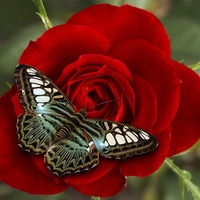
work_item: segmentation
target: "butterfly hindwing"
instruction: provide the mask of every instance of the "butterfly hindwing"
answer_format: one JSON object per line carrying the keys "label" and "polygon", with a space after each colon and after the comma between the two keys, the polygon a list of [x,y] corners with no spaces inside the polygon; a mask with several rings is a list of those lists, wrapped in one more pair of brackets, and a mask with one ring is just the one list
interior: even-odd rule
{"label": "butterfly hindwing", "polygon": [[90,137],[87,135],[85,135],[83,130],[79,129],[73,131],[70,136],[66,139],[62,139],[57,142],[50,147],[47,152],[45,156],[45,162],[50,171],[54,174],[61,176],[65,174],[72,174],[78,172],[80,172],[91,169],[99,163],[99,153]]}
{"label": "butterfly hindwing", "polygon": [[102,156],[105,157],[115,159],[124,159],[128,157],[131,157],[135,155],[140,155],[146,153],[147,153],[153,150],[157,147],[158,143],[155,137],[141,129],[128,125],[120,123],[110,121],[94,119],[95,120],[87,119],[86,124],[87,122],[89,127],[93,127],[92,130],[88,130],[88,133],[92,138],[97,148]]}
{"label": "butterfly hindwing", "polygon": [[24,114],[19,115],[17,125],[18,129],[17,134],[18,132],[19,145],[23,150],[28,151],[34,154],[42,154],[46,152],[52,141],[55,134],[64,126],[66,122],[65,121],[62,117],[53,115],[40,114],[32,113],[24,113]]}

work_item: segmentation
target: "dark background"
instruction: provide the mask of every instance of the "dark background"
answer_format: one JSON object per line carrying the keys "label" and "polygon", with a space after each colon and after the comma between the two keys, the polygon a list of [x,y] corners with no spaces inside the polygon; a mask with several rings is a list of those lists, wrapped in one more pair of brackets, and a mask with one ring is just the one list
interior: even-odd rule
{"label": "dark background", "polygon": [[[200,0],[155,0],[109,0],[105,1],[99,0],[43,0],[49,17],[54,26],[60,24],[65,23],[68,18],[75,13],[91,5],[101,3],[122,4],[127,3],[151,11],[160,19],[167,31],[171,40],[172,52],[172,58],[177,61],[181,61],[187,65],[192,65],[200,61]],[[22,52],[27,47],[29,40],[34,40],[42,35],[45,29],[39,17],[35,14],[37,10],[34,4],[31,0],[0,0],[0,96],[10,89],[6,83],[13,84],[13,74],[15,67]],[[178,179],[164,164],[157,172],[150,176],[145,178],[129,177],[127,180],[128,184],[124,191],[114,197],[106,198],[104,200],[178,200],[182,199],[178,189]],[[88,200],[92,198],[82,194],[70,188],[65,192],[56,195],[46,196],[33,196],[18,190],[12,188],[5,184],[0,183],[0,200],[30,200],[34,199],[41,200],[77,200],[75,199]],[[200,186],[200,149],[198,144],[187,154],[173,158],[176,164],[182,168],[189,170],[193,176],[193,182]],[[186,191],[185,198],[187,200],[193,199],[189,192]]]}

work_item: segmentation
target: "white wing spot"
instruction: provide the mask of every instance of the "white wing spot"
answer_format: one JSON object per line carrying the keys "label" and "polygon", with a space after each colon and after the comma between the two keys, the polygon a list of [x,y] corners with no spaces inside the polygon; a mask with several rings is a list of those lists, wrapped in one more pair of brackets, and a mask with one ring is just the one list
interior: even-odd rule
{"label": "white wing spot", "polygon": [[91,152],[91,148],[94,143],[93,141],[90,141],[88,145],[88,148],[85,149],[90,153]]}
{"label": "white wing spot", "polygon": [[51,83],[47,80],[45,80],[44,85],[46,86],[50,84]]}
{"label": "white wing spot", "polygon": [[118,143],[119,144],[121,145],[126,143],[126,141],[123,135],[118,134],[115,136]]}
{"label": "white wing spot", "polygon": [[128,143],[132,143],[133,142],[129,136],[125,135],[125,137]]}
{"label": "white wing spot", "polygon": [[133,132],[127,131],[126,133],[134,142],[138,142],[139,138],[138,140],[138,137],[134,136],[136,135],[132,133]]}
{"label": "white wing spot", "polygon": [[118,127],[118,125],[114,123],[112,125],[112,129]]}
{"label": "white wing spot", "polygon": [[142,131],[141,132],[140,134],[139,132],[140,137],[144,140],[149,140],[150,138],[150,137],[146,132]]}
{"label": "white wing spot", "polygon": [[35,95],[44,95],[46,93],[43,89],[39,88],[35,89],[33,89],[34,96]]}
{"label": "white wing spot", "polygon": [[90,141],[88,145],[91,147],[94,143],[93,141]]}
{"label": "white wing spot", "polygon": [[31,70],[35,72],[37,72],[37,70],[33,68],[28,68]]}
{"label": "white wing spot", "polygon": [[106,148],[107,147],[109,146],[109,145],[107,141],[105,140],[104,144]]}
{"label": "white wing spot", "polygon": [[130,129],[126,126],[123,127],[123,132],[125,132]]}
{"label": "white wing spot", "polygon": [[37,84],[36,84],[31,84],[32,89],[33,88],[37,88],[41,86]]}
{"label": "white wing spot", "polygon": [[40,80],[42,80],[42,78],[37,76],[33,76],[33,78]]}
{"label": "white wing spot", "polygon": [[28,70],[27,68],[27,73],[30,75],[36,75],[36,71],[37,72],[35,69],[29,68]]}
{"label": "white wing spot", "polygon": [[111,146],[115,146],[116,144],[116,142],[114,136],[113,137],[112,133],[107,133],[106,138],[108,142],[110,145]]}
{"label": "white wing spot", "polygon": [[55,88],[53,88],[53,93],[55,93],[59,91]]}
{"label": "white wing spot", "polygon": [[110,128],[107,122],[105,121],[104,120],[104,125],[106,129],[106,130],[110,130]]}
{"label": "white wing spot", "polygon": [[116,127],[115,132],[122,134],[122,132],[118,127],[117,129]]}
{"label": "white wing spot", "polygon": [[42,107],[44,106],[44,103],[37,103],[37,106]]}
{"label": "white wing spot", "polygon": [[31,77],[30,82],[36,84],[43,85],[43,82],[40,80],[33,78],[32,79]]}
{"label": "white wing spot", "polygon": [[52,89],[48,87],[49,88],[43,88],[49,93],[53,92],[52,91]]}
{"label": "white wing spot", "polygon": [[38,96],[34,99],[39,103],[46,103],[50,101],[50,97],[48,96]]}
{"label": "white wing spot", "polygon": [[63,95],[57,95],[52,98],[56,99],[59,98],[63,98]]}

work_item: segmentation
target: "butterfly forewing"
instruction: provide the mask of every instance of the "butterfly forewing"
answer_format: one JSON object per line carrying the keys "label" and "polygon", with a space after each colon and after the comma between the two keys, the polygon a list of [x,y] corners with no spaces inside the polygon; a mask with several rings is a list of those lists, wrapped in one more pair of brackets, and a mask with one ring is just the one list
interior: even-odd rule
{"label": "butterfly forewing", "polygon": [[139,155],[150,152],[156,148],[158,144],[156,138],[141,129],[128,125],[120,123],[110,121],[100,120],[96,120],[87,119],[87,121],[88,127],[92,127],[92,130],[91,128],[87,128],[88,132],[91,136],[94,141],[95,144],[101,155],[104,157],[115,159],[124,159],[128,157],[131,157],[135,155]]}
{"label": "butterfly forewing", "polygon": [[19,94],[19,98],[22,105],[27,111],[37,113],[46,113],[61,114],[59,115],[75,112],[73,107],[70,102],[54,83],[42,73],[34,68],[31,67],[26,65],[21,64],[16,67],[15,74],[15,81],[17,85],[18,89],[22,92]]}
{"label": "butterfly forewing", "polygon": [[72,105],[68,99],[50,79],[41,72],[33,67],[21,64],[16,67],[15,74],[15,80],[18,88],[21,92],[19,95],[20,102],[25,109],[25,112],[18,117],[18,122],[17,122],[19,145],[22,149],[34,154],[45,154],[45,164],[53,174],[60,176],[67,174],[71,174],[91,169],[99,163],[99,154],[104,157],[115,159],[125,159],[125,158],[146,153],[155,149],[158,143],[154,137],[141,129],[128,125],[110,121],[93,119],[85,119],[86,111],[82,110],[80,112],[76,113]]}
{"label": "butterfly forewing", "polygon": [[18,88],[21,92],[19,96],[20,101],[26,112],[18,117],[17,127],[18,131],[19,144],[23,149],[32,153],[37,154],[45,153],[48,147],[51,142],[53,135],[57,133],[59,129],[63,127],[67,122],[68,114],[73,113],[74,110],[71,104],[68,100],[52,81],[39,71],[29,66],[25,65],[17,65],[15,72],[15,80]]}

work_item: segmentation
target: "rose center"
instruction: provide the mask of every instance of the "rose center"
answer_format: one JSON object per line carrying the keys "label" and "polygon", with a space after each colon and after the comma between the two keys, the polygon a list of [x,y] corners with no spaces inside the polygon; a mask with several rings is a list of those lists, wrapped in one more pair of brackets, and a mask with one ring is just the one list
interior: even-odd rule
{"label": "rose center", "polygon": [[93,104],[88,107],[87,105],[87,109],[92,110],[90,109],[95,110],[101,110],[103,106],[103,101],[105,101],[101,98],[100,97],[96,91],[89,91],[87,95],[88,100],[87,98],[87,100]]}

